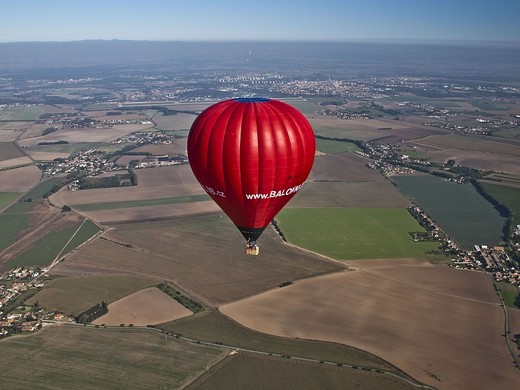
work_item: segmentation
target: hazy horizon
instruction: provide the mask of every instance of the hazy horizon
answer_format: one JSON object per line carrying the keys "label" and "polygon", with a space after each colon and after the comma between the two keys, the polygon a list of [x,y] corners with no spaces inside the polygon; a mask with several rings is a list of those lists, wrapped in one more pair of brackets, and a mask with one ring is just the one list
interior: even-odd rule
{"label": "hazy horizon", "polygon": [[238,41],[250,40],[273,41],[319,41],[400,40],[485,41],[520,42],[520,32],[516,16],[520,14],[520,3],[514,0],[459,0],[455,2],[449,0],[423,1],[397,0],[325,0],[321,2],[302,0],[298,2],[279,0],[265,0],[261,2],[244,2],[239,0],[182,2],[173,0],[149,0],[145,2],[133,0],[92,0],[88,2],[57,0],[50,2],[28,0],[24,2],[7,2],[2,5],[2,13],[7,16],[0,26],[0,42],[60,42],[103,39],[159,41]]}

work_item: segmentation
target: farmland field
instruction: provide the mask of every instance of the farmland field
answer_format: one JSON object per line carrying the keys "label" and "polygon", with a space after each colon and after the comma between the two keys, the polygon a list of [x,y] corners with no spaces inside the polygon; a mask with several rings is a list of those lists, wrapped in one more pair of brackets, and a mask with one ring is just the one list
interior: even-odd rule
{"label": "farmland field", "polygon": [[128,124],[122,125],[115,125],[111,128],[68,128],[60,129],[47,135],[23,139],[19,141],[20,146],[30,148],[37,147],[40,142],[50,142],[65,141],[71,144],[77,143],[94,142],[109,142],[135,131],[139,131],[149,129],[152,125]]}
{"label": "farmland field", "polygon": [[409,207],[410,201],[400,192],[384,177],[376,170],[370,169],[366,166],[368,159],[353,153],[338,153],[333,155],[317,156],[312,170],[307,181],[299,193],[288,203],[287,207],[356,207],[360,208],[367,207]]}
{"label": "farmland field", "polygon": [[331,341],[353,346],[377,355],[400,368],[416,379],[435,387],[444,389],[479,388],[515,389],[520,379],[520,374],[513,364],[503,340],[503,314],[490,278],[486,275],[470,271],[462,271],[421,262],[398,264],[382,261],[376,263],[358,261],[359,270],[332,274],[305,280],[221,307],[222,312],[243,325],[260,332],[286,337]]}
{"label": "farmland field", "polygon": [[110,188],[71,191],[64,189],[52,195],[51,198],[52,202],[60,207],[64,205],[76,205],[113,202],[117,199],[117,202],[122,202],[138,200],[145,200],[174,197],[180,197],[205,194],[199,183],[196,180],[189,166],[187,165],[176,165],[164,167],[141,169],[135,171],[138,177],[138,185],[130,187]]}
{"label": "farmland field", "polygon": [[380,373],[371,373],[364,371],[337,367],[316,363],[293,360],[276,357],[241,352],[228,358],[212,370],[187,387],[188,389],[207,390],[230,388],[228,389],[271,389],[275,388],[292,389],[322,389],[379,388],[400,390],[409,389],[415,389],[416,387],[399,379]]}
{"label": "farmland field", "polygon": [[65,248],[63,249],[63,253],[67,253],[80,245],[88,240],[100,231],[100,227],[90,220],[87,219],[83,221],[80,227],[75,233],[74,235],[67,244]]}
{"label": "farmland field", "polygon": [[336,153],[340,153],[350,151],[356,151],[360,149],[355,144],[348,142],[336,141],[324,139],[316,139],[316,149],[321,152],[328,154]]}
{"label": "farmland field", "polygon": [[384,369],[399,374],[403,373],[380,358],[364,351],[342,344],[307,339],[287,338],[275,336],[265,333],[257,332],[241,325],[215,310],[207,310],[189,317],[159,325],[159,328],[183,335],[189,338],[210,342],[217,341],[227,345],[269,353],[303,357],[311,359],[331,361],[379,369]]}
{"label": "farmland field", "polygon": [[436,135],[422,138],[411,143],[419,145],[424,145],[440,149],[445,149],[468,150],[516,156],[520,156],[520,147],[517,143],[504,141],[498,141],[490,137],[482,137],[451,134],[446,135]]}
{"label": "farmland field", "polygon": [[299,279],[343,269],[342,265],[308,253],[284,244],[271,228],[266,229],[259,242],[261,249],[261,257],[255,258],[244,254],[244,239],[234,225],[223,214],[215,215],[173,219],[166,221],[129,224],[120,225],[104,234],[104,239],[97,239],[84,246],[53,269],[53,273],[71,275],[77,269],[76,275],[80,275],[87,270],[130,273],[153,276],[171,282],[181,290],[194,298],[210,305],[217,305],[255,294],[277,286],[287,281]]}
{"label": "farmland field", "polygon": [[426,252],[437,249],[439,243],[431,242],[413,242],[410,232],[425,231],[405,209],[365,208],[306,208],[296,209],[283,209],[277,217],[278,224],[288,241],[296,245],[333,258],[342,260],[357,259],[426,257]]}
{"label": "farmland field", "polygon": [[471,184],[458,184],[454,182],[448,182],[439,177],[428,175],[418,176],[393,176],[393,181],[405,192],[436,222],[447,235],[462,247],[468,249],[475,245],[496,245],[502,241],[502,228],[505,222],[492,205],[481,196]]}
{"label": "farmland field", "polygon": [[40,306],[74,316],[103,301],[107,303],[111,303],[126,296],[142,289],[156,285],[160,282],[160,279],[137,275],[108,274],[104,275],[93,275],[57,278],[46,283],[43,289],[27,301],[27,304],[32,305],[37,301]]}
{"label": "farmland field", "polygon": [[24,155],[16,146],[13,142],[0,142],[0,161],[12,159],[20,157],[23,157]]}
{"label": "farmland field", "polygon": [[100,325],[104,324],[108,326],[112,325],[115,326],[122,324],[131,324],[137,326],[142,326],[153,325],[174,320],[194,314],[171,297],[156,287],[149,287],[131,294],[109,304],[107,313],[92,322],[94,324]]}
{"label": "farmland field", "polygon": [[11,253],[8,253],[5,257],[7,261],[2,266],[3,269],[9,269],[22,266],[28,266],[37,265],[42,266],[49,265],[59,254],[66,254],[63,251],[64,248],[75,233],[81,227],[81,222],[78,222],[71,226],[68,226],[70,221],[66,222],[66,227],[56,227],[56,230],[53,229],[42,237],[28,244],[25,239],[21,242],[22,248],[14,248]]}
{"label": "farmland field", "polygon": [[3,192],[24,192],[28,190],[37,183],[42,175],[42,173],[35,165],[31,165],[12,169],[0,171],[0,187]]}
{"label": "farmland field", "polygon": [[519,156],[508,154],[502,154],[471,150],[463,150],[451,148],[447,148],[439,150],[428,150],[424,152],[431,160],[442,163],[445,163],[449,160],[455,160],[457,165],[465,166],[486,171],[520,173],[520,167],[518,163]]}
{"label": "farmland field", "polygon": [[153,116],[153,121],[156,123],[157,129],[164,130],[181,130],[190,129],[191,126],[197,115],[183,113],[179,113],[175,115],[168,115],[166,116],[161,113],[159,113]]}
{"label": "farmland field", "polygon": [[165,339],[164,335],[146,330],[132,328],[118,329],[101,329],[70,326],[53,326],[26,337],[11,337],[0,342],[0,370],[2,374],[2,385],[8,388],[26,389],[30,388],[47,389],[78,389],[109,388],[113,389],[172,388],[181,388],[184,382],[226,356],[229,351],[203,345],[191,344],[179,341],[173,337]]}
{"label": "farmland field", "polygon": [[141,207],[163,205],[195,202],[206,201],[210,199],[207,194],[202,194],[200,195],[195,195],[184,197],[156,198],[158,199],[146,199],[130,201],[113,202],[73,205],[71,206],[80,211],[105,210],[137,207]]}
{"label": "farmland field", "polygon": [[362,119],[344,120],[336,118],[324,117],[316,117],[309,120],[314,130],[315,134],[335,138],[344,138],[355,139],[365,141],[374,141],[382,138],[387,143],[394,143],[422,138],[434,134],[441,134],[445,132],[441,130],[419,124],[387,119]]}
{"label": "farmland field", "polygon": [[13,239],[22,231],[27,228],[28,215],[22,214],[16,213],[18,214],[0,214],[0,230],[2,233],[0,236],[0,253],[6,248],[13,243]]}
{"label": "farmland field", "polygon": [[12,192],[0,192],[0,210],[4,208],[4,207],[8,205],[15,200],[20,196],[20,193]]}

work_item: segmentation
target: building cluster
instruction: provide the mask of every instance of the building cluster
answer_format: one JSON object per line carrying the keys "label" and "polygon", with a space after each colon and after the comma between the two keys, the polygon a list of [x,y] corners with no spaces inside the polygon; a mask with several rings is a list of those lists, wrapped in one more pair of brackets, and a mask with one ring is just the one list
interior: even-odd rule
{"label": "building cluster", "polygon": [[273,91],[296,96],[330,96],[356,98],[365,98],[378,99],[390,97],[394,94],[384,89],[361,82],[354,81],[332,80],[296,80],[276,85],[271,89]]}
{"label": "building cluster", "polygon": [[45,117],[37,121],[38,124],[43,124],[55,129],[68,128],[68,129],[77,128],[110,128],[115,125],[136,124],[152,124],[151,122],[138,119],[119,119],[115,117],[112,119],[105,119],[101,120],[88,117],[79,112],[75,112],[71,113],[54,113],[45,115]]}
{"label": "building cluster", "polygon": [[59,158],[52,161],[38,163],[38,167],[47,175],[51,176],[61,173],[71,174],[78,173],[83,173],[89,176],[95,176],[107,171],[118,170],[122,168],[116,166],[114,162],[106,158],[104,154],[97,152],[94,148],[86,151],[82,151],[75,155],[65,159]]}
{"label": "building cluster", "polygon": [[356,119],[370,119],[369,115],[364,113],[351,113],[335,108],[334,108],[329,107],[324,109],[316,111],[315,114],[318,115],[333,117],[345,120]]}
{"label": "building cluster", "polygon": [[32,311],[27,311],[22,313],[13,311],[4,314],[4,310],[23,293],[30,289],[38,289],[43,287],[43,283],[37,279],[41,274],[42,271],[38,268],[32,268],[18,267],[0,275],[0,338],[7,336],[16,331],[35,331],[41,327],[41,318]]}
{"label": "building cluster", "polygon": [[505,281],[513,284],[518,287],[520,287],[520,264],[514,260],[505,252],[504,247],[498,246],[490,247],[483,245],[479,246],[475,244],[472,258],[475,263],[480,267],[493,274],[496,281]]}
{"label": "building cluster", "polygon": [[170,134],[163,131],[137,131],[117,139],[111,142],[113,144],[130,144],[135,147],[150,144],[173,144],[176,138],[175,135]]}

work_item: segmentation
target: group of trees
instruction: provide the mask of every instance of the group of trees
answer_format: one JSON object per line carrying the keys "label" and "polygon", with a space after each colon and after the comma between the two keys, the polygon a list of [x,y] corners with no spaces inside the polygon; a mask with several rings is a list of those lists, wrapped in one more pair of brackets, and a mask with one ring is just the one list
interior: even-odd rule
{"label": "group of trees", "polygon": [[128,186],[133,186],[137,185],[137,176],[134,171],[130,170],[129,173],[122,174],[118,174],[108,177],[86,177],[79,179],[79,188],[82,189],[107,188],[115,187]]}
{"label": "group of trees", "polygon": [[76,323],[86,324],[91,322],[100,317],[108,312],[107,302],[101,301],[103,302],[99,303],[83,312],[76,317]]}

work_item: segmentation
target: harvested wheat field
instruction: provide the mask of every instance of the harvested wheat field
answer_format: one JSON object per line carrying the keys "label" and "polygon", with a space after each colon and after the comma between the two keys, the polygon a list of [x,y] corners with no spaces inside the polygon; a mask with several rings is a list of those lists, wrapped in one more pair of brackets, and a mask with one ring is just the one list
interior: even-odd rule
{"label": "harvested wheat field", "polygon": [[31,165],[3,171],[0,171],[0,187],[3,192],[25,192],[38,183],[43,173],[34,165]]}
{"label": "harvested wheat field", "polygon": [[483,274],[418,263],[416,268],[410,261],[400,264],[361,269],[351,272],[342,272],[301,281],[282,289],[278,289],[221,307],[222,312],[247,327],[273,335],[331,341],[353,346],[381,357],[420,381],[440,389],[517,389],[520,382],[520,372],[514,367],[503,337],[504,315],[490,280]]}
{"label": "harvested wheat field", "polygon": [[153,325],[174,320],[191,315],[193,313],[156,287],[150,287],[131,294],[108,305],[108,313],[100,317],[91,323],[99,325],[103,324],[108,325],[132,324],[138,326]]}

